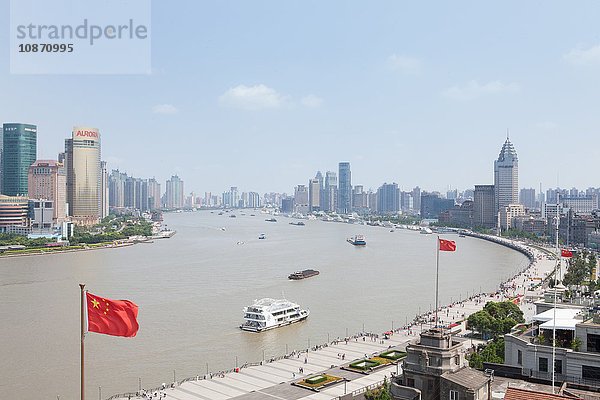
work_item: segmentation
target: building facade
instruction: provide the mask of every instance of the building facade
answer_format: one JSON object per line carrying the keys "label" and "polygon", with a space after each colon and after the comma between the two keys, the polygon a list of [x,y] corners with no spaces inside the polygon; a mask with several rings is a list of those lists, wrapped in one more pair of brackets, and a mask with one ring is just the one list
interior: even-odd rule
{"label": "building facade", "polygon": [[16,123],[7,123],[3,125],[2,156],[2,172],[3,176],[2,181],[3,188],[2,193],[11,196],[27,196],[28,186],[28,176],[29,168],[35,161],[37,157],[37,128],[35,125]]}
{"label": "building facade", "polygon": [[338,205],[338,213],[345,214],[351,213],[352,209],[352,190],[351,177],[350,162],[339,162],[339,182]]}
{"label": "building facade", "polygon": [[497,222],[497,213],[495,209],[495,185],[476,185],[474,192],[473,217],[473,223],[474,227],[492,228],[496,226]]}
{"label": "building facade", "polygon": [[86,127],[74,127],[71,139],[65,139],[65,164],[67,179],[67,192],[68,214],[75,224],[86,225],[92,225],[98,223],[102,214],[102,182],[100,133],[98,129]]}
{"label": "building facade", "polygon": [[23,235],[28,235],[31,231],[31,220],[33,216],[31,205],[27,197],[19,196],[12,196],[0,195],[0,233],[13,233]]}
{"label": "building facade", "polygon": [[308,214],[309,210],[309,195],[308,188],[304,185],[298,185],[295,189],[294,200],[295,208],[295,212],[303,214]]}
{"label": "building facade", "polygon": [[54,226],[60,226],[66,217],[66,174],[64,166],[56,161],[52,160],[37,160],[29,167],[28,178],[28,198],[36,200],[43,200],[52,202],[53,206],[53,214],[51,220]]}
{"label": "building facade", "polygon": [[321,195],[321,183],[318,179],[314,178],[309,180],[308,191],[309,189],[309,209],[311,212],[316,211],[320,211],[321,209],[320,203]]}
{"label": "building facade", "polygon": [[166,199],[166,209],[179,209],[183,208],[184,204],[184,183],[177,175],[173,175],[170,179],[166,181],[166,191],[165,195]]}
{"label": "building facade", "polygon": [[399,194],[399,189],[396,183],[389,184],[385,183],[377,189],[377,212],[380,214],[397,214],[400,209]]}
{"label": "building facade", "polygon": [[338,189],[337,174],[331,171],[327,171],[325,178],[325,190],[324,197],[325,201],[324,205],[323,210],[329,212],[336,211],[337,207],[338,193]]}
{"label": "building facade", "polygon": [[516,151],[513,145],[508,138],[507,138],[501,150],[498,158],[494,163],[495,208],[495,213],[499,212],[502,208],[510,204],[515,204],[519,203],[518,192],[518,159]]}

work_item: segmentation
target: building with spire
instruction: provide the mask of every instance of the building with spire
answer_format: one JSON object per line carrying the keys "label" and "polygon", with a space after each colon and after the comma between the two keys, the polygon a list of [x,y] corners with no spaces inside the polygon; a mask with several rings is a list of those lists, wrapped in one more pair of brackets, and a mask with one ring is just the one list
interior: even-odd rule
{"label": "building with spire", "polygon": [[494,161],[494,173],[495,207],[496,213],[510,204],[519,204],[518,169],[518,159],[516,151],[508,136],[500,152],[498,159]]}

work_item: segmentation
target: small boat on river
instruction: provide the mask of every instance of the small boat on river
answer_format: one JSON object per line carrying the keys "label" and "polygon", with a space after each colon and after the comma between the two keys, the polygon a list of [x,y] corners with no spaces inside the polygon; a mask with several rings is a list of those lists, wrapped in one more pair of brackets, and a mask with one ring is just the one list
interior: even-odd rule
{"label": "small boat on river", "polygon": [[320,272],[316,270],[311,269],[307,269],[302,271],[297,271],[289,275],[288,278],[292,280],[299,280],[319,275]]}

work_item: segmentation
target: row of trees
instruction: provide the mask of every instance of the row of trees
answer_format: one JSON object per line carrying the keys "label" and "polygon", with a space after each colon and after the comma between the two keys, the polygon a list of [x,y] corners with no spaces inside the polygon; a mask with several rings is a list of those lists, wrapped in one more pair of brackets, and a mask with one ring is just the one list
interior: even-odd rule
{"label": "row of trees", "polygon": [[572,287],[576,286],[580,287],[587,286],[588,290],[592,293],[597,289],[598,283],[593,275],[593,272],[596,267],[597,262],[596,255],[585,250],[577,253],[569,261],[568,267],[563,279],[563,285]]}

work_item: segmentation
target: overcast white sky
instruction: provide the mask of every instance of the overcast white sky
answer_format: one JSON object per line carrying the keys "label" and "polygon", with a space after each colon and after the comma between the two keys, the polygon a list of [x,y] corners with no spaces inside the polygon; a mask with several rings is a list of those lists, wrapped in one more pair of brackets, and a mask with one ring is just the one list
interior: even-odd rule
{"label": "overcast white sky", "polygon": [[[495,2],[467,1],[440,2],[356,1],[152,1],[152,75],[50,75],[30,76],[9,74],[7,29],[0,30],[1,55],[0,60],[0,122],[24,122],[38,124],[38,158],[55,158],[75,124],[101,129],[103,157],[110,165],[134,176],[164,180],[176,172],[185,182],[186,192],[222,191],[233,185],[243,190],[291,192],[296,184],[304,184],[318,171],[337,170],[338,161],[350,161],[354,183],[375,189],[384,182],[396,182],[405,190],[417,185],[430,190],[462,189],[493,182],[493,163],[506,137],[507,129],[519,155],[520,187],[552,186],[573,187],[598,186],[600,107],[600,2],[516,1]],[[8,25],[8,0],[0,0],[0,26]]]}

